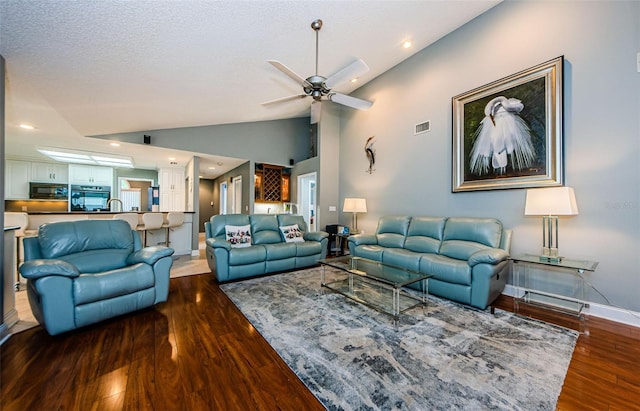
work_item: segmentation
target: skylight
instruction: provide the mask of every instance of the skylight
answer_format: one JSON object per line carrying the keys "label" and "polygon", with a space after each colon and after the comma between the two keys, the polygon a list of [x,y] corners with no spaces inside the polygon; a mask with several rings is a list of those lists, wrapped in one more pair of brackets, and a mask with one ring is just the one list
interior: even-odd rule
{"label": "skylight", "polygon": [[133,168],[134,166],[131,157],[83,151],[44,147],[36,148],[40,153],[49,157],[56,161],[69,163],[88,164],[104,166],[116,167]]}

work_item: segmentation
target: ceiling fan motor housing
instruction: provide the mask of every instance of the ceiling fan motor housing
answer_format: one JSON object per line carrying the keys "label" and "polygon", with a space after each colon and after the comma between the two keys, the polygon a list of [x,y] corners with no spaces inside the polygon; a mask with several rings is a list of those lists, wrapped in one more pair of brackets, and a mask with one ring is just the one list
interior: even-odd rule
{"label": "ceiling fan motor housing", "polygon": [[325,85],[326,78],[322,76],[314,75],[305,80],[313,86],[311,87],[304,87],[305,93],[313,98],[318,101],[320,100],[322,96],[326,96],[330,91]]}

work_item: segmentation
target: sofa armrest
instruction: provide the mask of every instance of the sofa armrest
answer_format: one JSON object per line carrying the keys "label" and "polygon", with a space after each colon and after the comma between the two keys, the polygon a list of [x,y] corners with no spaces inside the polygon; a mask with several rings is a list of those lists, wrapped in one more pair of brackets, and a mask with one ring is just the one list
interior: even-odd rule
{"label": "sofa armrest", "polygon": [[213,238],[207,238],[206,241],[207,246],[209,246],[213,248],[223,248],[230,252],[231,249],[231,243],[225,240],[221,240]]}
{"label": "sofa armrest", "polygon": [[175,250],[171,248],[163,246],[149,246],[151,247],[146,247],[132,254],[127,257],[127,264],[131,265],[139,263],[144,263],[152,265],[161,258],[173,255]]}
{"label": "sofa armrest", "polygon": [[28,279],[36,279],[52,275],[69,277],[72,278],[77,277],[81,274],[75,266],[65,261],[56,259],[38,259],[32,260],[26,262],[20,266],[19,270],[22,276]]}
{"label": "sofa armrest", "polygon": [[323,239],[328,238],[329,234],[323,231],[319,231],[317,232],[305,232],[303,233],[303,237],[305,241],[314,241],[321,242]]}
{"label": "sofa armrest", "polygon": [[505,250],[494,248],[490,248],[482,250],[476,252],[469,257],[468,262],[469,266],[473,267],[474,266],[481,263],[485,263],[495,265],[503,261],[505,261],[509,258],[509,254]]}
{"label": "sofa armrest", "polygon": [[359,234],[355,235],[352,235],[348,237],[348,239],[349,243],[353,243],[354,246],[365,245],[377,245],[377,239],[376,235],[372,234]]}

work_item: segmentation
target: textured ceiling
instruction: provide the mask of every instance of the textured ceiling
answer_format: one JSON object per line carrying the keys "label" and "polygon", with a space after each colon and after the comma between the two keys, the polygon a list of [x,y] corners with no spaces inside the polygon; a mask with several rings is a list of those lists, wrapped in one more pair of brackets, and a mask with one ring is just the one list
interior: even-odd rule
{"label": "textured ceiling", "polygon": [[[326,77],[359,58],[365,60],[371,69],[358,83],[339,86],[334,90],[347,94],[495,5],[498,1],[155,1],[115,1],[93,0],[63,1],[41,0],[23,1],[1,0],[0,5],[0,51],[7,63],[7,155],[36,155],[26,153],[36,144],[83,147],[108,152],[115,149],[104,147],[104,142],[82,136],[189,126],[234,123],[308,116],[310,98],[265,107],[259,103],[301,92],[299,86],[267,63],[269,59],[279,60],[305,78],[315,73],[315,35],[309,24],[319,17],[325,22],[320,34],[319,74]],[[139,167],[154,168],[154,156],[149,156],[149,147],[132,145],[128,149]],[[24,122],[36,125],[37,130],[28,133],[17,127]],[[406,39],[414,42],[408,50],[400,47]],[[176,153],[181,161],[192,153]]]}

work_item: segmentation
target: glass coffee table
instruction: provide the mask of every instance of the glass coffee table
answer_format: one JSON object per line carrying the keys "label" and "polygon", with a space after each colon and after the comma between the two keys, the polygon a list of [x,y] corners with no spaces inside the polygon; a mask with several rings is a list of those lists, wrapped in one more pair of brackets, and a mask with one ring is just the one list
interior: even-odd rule
{"label": "glass coffee table", "polygon": [[[434,275],[421,273],[375,261],[359,257],[346,256],[338,258],[323,259],[318,262],[322,265],[321,278],[321,286],[343,295],[357,302],[384,313],[392,316],[397,322],[400,314],[419,305],[426,306],[428,294],[428,279]],[[421,283],[419,291],[408,292],[405,287],[415,283]],[[327,281],[326,271],[328,267],[334,268],[333,272],[337,278]]]}

